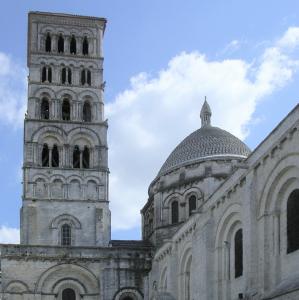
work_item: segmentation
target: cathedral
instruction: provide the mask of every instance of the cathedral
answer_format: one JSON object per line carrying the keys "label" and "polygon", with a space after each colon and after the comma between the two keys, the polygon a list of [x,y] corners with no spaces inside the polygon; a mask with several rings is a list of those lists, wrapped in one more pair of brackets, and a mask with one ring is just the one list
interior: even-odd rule
{"label": "cathedral", "polygon": [[213,126],[212,111],[208,103],[204,102],[200,113],[201,127],[189,135],[173,150],[149,186],[147,199],[142,210],[142,240],[112,240],[109,201],[109,177],[107,136],[108,124],[104,114],[103,41],[107,19],[55,13],[30,12],[28,19],[28,43],[27,64],[29,69],[27,110],[24,122],[23,194],[20,215],[20,244],[0,244],[1,291],[0,299],[5,300],[233,300],[241,299],[264,300],[299,299],[299,105],[295,107],[259,145],[253,152],[240,140],[228,132]]}

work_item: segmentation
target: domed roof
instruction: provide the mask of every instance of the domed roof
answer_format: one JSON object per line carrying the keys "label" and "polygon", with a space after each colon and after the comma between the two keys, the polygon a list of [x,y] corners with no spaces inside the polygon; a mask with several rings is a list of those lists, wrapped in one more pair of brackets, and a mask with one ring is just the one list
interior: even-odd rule
{"label": "domed roof", "polygon": [[189,135],[177,146],[169,156],[163,165],[158,174],[160,176],[181,166],[211,158],[245,158],[250,154],[250,150],[243,142],[233,135],[228,132],[217,127],[210,126],[211,111],[207,102],[205,100],[201,113],[202,127]]}

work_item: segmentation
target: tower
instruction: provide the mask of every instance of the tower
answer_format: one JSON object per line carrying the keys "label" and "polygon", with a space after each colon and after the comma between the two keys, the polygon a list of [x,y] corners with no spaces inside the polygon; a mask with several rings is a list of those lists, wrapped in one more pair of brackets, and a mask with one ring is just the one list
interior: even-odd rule
{"label": "tower", "polygon": [[110,240],[110,215],[108,199],[108,190],[107,123],[104,119],[103,80],[103,57],[102,44],[106,21],[102,18],[74,16],[65,14],[31,12],[29,16],[28,33],[28,55],[27,62],[29,70],[28,85],[28,108],[25,120],[24,131],[23,196],[21,214],[21,244],[38,245],[89,246],[107,246]]}

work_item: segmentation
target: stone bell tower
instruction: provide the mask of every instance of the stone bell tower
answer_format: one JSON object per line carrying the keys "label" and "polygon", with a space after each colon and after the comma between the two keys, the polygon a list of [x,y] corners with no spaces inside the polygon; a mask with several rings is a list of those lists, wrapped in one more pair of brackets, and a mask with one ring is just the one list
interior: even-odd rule
{"label": "stone bell tower", "polygon": [[24,129],[23,199],[21,213],[21,244],[38,245],[87,246],[107,246],[110,240],[110,214],[108,200],[108,171],[107,124],[104,118],[103,81],[103,60],[102,43],[106,20],[101,18],[74,16],[63,14],[31,12],[29,16],[28,45],[28,108],[25,120]]}

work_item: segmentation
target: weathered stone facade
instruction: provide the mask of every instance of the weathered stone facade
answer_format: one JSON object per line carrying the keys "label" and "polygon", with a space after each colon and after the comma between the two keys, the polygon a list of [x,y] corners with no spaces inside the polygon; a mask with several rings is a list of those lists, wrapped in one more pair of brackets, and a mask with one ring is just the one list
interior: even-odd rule
{"label": "weathered stone facade", "polygon": [[[249,156],[237,159],[227,156],[225,134],[220,140],[216,128],[210,131],[213,142],[204,145],[205,149],[201,149],[203,154],[192,160],[179,160],[169,169],[163,167],[149,189],[149,199],[142,211],[144,219],[143,223],[147,224],[148,210],[151,210],[153,223],[150,231],[144,229],[143,235],[159,246],[155,253],[149,278],[149,299],[219,299],[299,299],[299,246],[298,242],[299,214],[299,130],[299,105],[293,110]],[[203,126],[195,140],[188,137],[181,144],[190,143],[188,147],[192,147],[200,140],[206,140]],[[196,195],[196,205],[189,217],[188,201],[191,195]],[[172,201],[178,201],[178,218],[172,223]],[[180,144],[170,156],[170,160],[180,152],[182,148]],[[206,153],[208,148],[215,149],[214,154]],[[240,152],[242,147],[235,147],[235,155]],[[220,148],[226,155],[219,155]]]}
{"label": "weathered stone facade", "polygon": [[139,241],[111,241],[110,215],[108,193],[108,167],[107,122],[104,117],[103,53],[102,48],[106,20],[98,18],[34,12],[29,14],[28,47],[28,66],[29,70],[28,103],[24,132],[23,201],[21,213],[21,245],[1,245],[1,299],[72,300],[84,299],[119,300],[167,300],[299,299],[299,105],[290,113],[253,152],[241,141],[226,131],[212,126],[211,118],[212,112],[206,101],[200,114],[202,126],[183,140],[170,155],[149,187],[149,198],[142,210],[142,227],[143,239]]}

